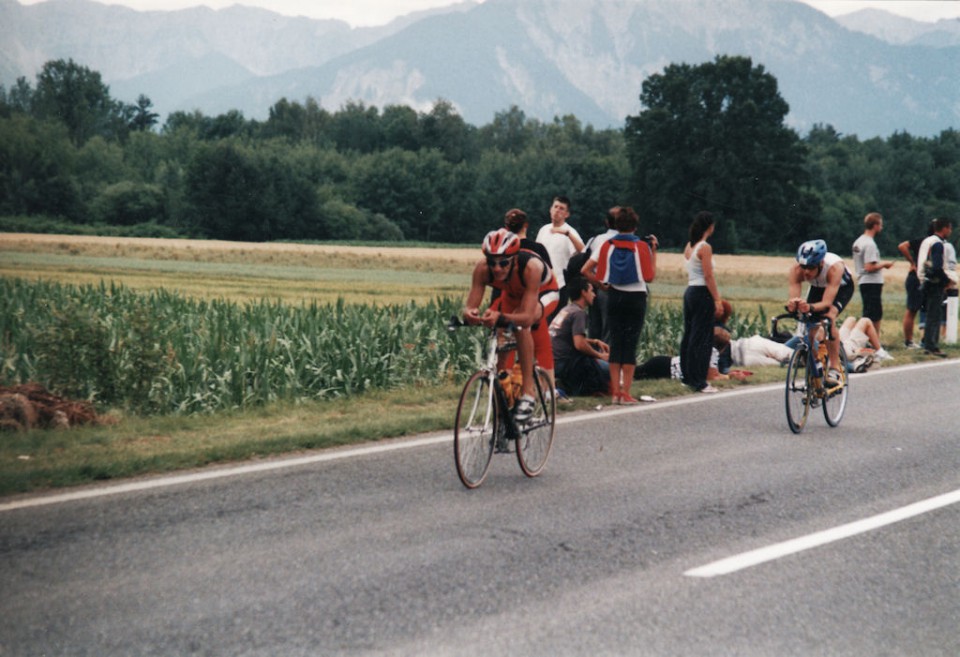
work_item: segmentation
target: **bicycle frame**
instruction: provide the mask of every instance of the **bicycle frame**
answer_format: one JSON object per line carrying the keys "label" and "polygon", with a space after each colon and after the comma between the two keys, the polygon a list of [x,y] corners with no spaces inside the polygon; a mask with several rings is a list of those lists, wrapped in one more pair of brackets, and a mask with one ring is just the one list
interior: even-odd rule
{"label": "bicycle frame", "polygon": [[[475,488],[483,482],[493,452],[510,452],[510,445],[515,445],[518,460],[522,471],[529,477],[535,477],[542,471],[551,448],[555,429],[556,402],[545,373],[540,367],[534,367],[535,406],[531,419],[519,424],[513,415],[507,393],[498,376],[501,354],[517,350],[516,342],[501,342],[503,334],[496,328],[488,329],[486,359],[466,383],[458,405],[456,426],[454,433],[454,450],[458,474],[465,487]],[[465,325],[457,318],[453,318],[447,327],[451,330]]]}
{"label": "bicycle frame", "polygon": [[[822,406],[826,422],[832,427],[838,426],[845,410],[848,391],[847,360],[843,345],[839,345],[841,366],[839,383],[832,385],[826,385],[825,373],[829,365],[826,353],[820,353],[824,342],[835,339],[832,334],[833,321],[829,318],[815,317],[808,313],[791,313],[773,318],[772,331],[776,333],[778,321],[786,317],[796,319],[801,326],[800,335],[802,341],[789,361],[786,380],[785,400],[788,425],[793,433],[800,433],[805,426],[810,408]],[[823,342],[817,339],[817,334],[822,327],[824,334]],[[799,372],[801,366],[804,371],[801,379]]]}

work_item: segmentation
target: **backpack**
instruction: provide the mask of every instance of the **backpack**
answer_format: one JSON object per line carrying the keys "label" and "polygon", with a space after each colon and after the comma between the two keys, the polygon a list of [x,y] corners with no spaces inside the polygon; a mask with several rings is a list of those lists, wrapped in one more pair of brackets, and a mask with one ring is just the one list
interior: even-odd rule
{"label": "backpack", "polygon": [[646,282],[651,282],[654,278],[654,273],[652,259],[652,253],[648,244],[635,235],[631,234],[618,234],[605,242],[600,249],[598,260],[597,278],[604,282],[614,285],[626,285],[640,282],[641,278]]}

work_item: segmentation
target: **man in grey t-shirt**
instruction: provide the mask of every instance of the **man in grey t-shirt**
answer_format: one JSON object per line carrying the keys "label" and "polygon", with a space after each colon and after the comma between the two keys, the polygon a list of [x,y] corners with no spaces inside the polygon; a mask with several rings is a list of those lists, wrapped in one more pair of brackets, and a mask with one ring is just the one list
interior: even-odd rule
{"label": "man in grey t-shirt", "polygon": [[555,363],[555,371],[558,384],[566,393],[574,395],[587,395],[607,392],[609,387],[609,368],[608,364],[609,348],[601,339],[587,338],[587,308],[593,303],[595,296],[593,285],[584,278],[579,277],[569,281],[570,303],[558,312],[549,327]]}
{"label": "man in grey t-shirt", "polygon": [[857,284],[860,290],[863,306],[862,316],[870,318],[879,335],[880,331],[880,323],[883,315],[882,306],[882,291],[884,279],[883,270],[893,266],[893,261],[881,261],[879,251],[874,238],[883,230],[883,218],[879,213],[871,212],[864,217],[864,232],[853,244],[853,256],[855,272],[857,276]]}

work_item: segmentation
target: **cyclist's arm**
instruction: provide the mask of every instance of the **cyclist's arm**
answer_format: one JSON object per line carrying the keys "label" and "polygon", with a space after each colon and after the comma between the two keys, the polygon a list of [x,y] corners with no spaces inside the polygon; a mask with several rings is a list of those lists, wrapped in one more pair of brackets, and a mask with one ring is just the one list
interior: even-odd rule
{"label": "cyclist's arm", "polygon": [[465,305],[463,314],[465,322],[471,324],[475,324],[480,323],[480,315],[479,307],[482,302],[485,293],[486,281],[489,280],[489,271],[485,262],[479,262],[476,266],[473,272],[471,286]]}
{"label": "cyclist's arm", "polygon": [[807,303],[801,298],[803,280],[800,266],[796,264],[790,268],[788,275],[788,300],[786,307],[789,312],[797,312],[795,311],[805,312],[803,306]]}

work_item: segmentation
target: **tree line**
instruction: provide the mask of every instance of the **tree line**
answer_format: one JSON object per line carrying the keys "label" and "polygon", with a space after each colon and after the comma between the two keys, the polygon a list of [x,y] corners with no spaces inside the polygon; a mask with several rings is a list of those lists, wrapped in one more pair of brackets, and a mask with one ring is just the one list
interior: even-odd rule
{"label": "tree line", "polygon": [[131,105],[113,99],[98,73],[67,59],[47,62],[32,85],[22,77],[9,89],[0,86],[0,227],[42,225],[43,221],[151,234],[252,241],[289,240],[358,240],[478,243],[511,206],[525,208],[536,226],[546,222],[551,197],[562,194],[572,198],[573,225],[586,235],[601,231],[606,208],[616,204],[632,204],[641,214],[641,231],[657,233],[666,247],[682,246],[692,214],[705,208],[720,217],[715,241],[719,251],[789,252],[803,239],[822,237],[842,255],[861,231],[864,214],[879,210],[888,220],[879,246],[890,254],[899,240],[922,235],[932,217],[960,215],[960,133],[950,127],[931,139],[902,133],[863,141],[821,124],[802,137],[785,123],[789,107],[779,93],[775,78],[747,57],[723,57],[698,65],[673,65],[643,81],[638,115],[628,117],[622,129],[595,129],[570,114],[547,122],[528,117],[516,105],[496,114],[488,125],[467,125],[451,103],[439,98],[427,112],[392,104],[381,109],[355,101],[329,112],[313,99],[276,101],[265,121],[248,120],[237,110],[211,117],[199,112],[173,112],[162,125],[150,99],[142,95]]}

